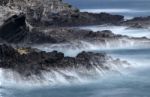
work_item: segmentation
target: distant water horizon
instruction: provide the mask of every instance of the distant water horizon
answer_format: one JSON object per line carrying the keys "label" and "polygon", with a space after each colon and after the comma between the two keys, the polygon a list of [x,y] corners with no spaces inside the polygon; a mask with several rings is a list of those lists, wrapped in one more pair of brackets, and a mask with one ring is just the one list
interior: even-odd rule
{"label": "distant water horizon", "polygon": [[78,8],[83,12],[90,12],[94,13],[107,12],[107,13],[123,15],[127,18],[130,18],[140,16],[149,16],[150,10],[150,0],[64,0],[64,1],[69,3]]}

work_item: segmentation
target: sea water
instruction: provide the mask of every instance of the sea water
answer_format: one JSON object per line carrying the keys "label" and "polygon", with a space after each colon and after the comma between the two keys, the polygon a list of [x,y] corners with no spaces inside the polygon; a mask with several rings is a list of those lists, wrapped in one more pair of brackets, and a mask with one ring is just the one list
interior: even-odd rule
{"label": "sea water", "polygon": [[[97,80],[83,84],[83,83],[74,84],[72,83],[63,85],[59,80],[63,81],[63,79],[56,79],[58,80],[57,85],[49,85],[37,87],[34,87],[34,83],[32,83],[31,87],[27,87],[24,83],[12,86],[13,85],[7,85],[7,86],[3,83],[1,83],[2,81],[6,83],[5,79],[2,79],[3,74],[3,70],[0,70],[0,91],[0,97],[150,97],[150,76],[150,49],[149,47],[133,48],[129,48],[101,49],[96,46],[91,49],[91,44],[89,50],[89,51],[98,52],[107,52],[109,56],[110,55],[116,58],[119,58],[128,62],[131,63],[131,67],[129,68],[124,69],[119,72],[115,73],[113,72],[109,72],[103,76],[99,77]],[[148,0],[65,0],[68,1],[78,7],[84,11],[88,11],[99,12],[104,11],[112,13],[122,14],[128,17],[140,16],[144,16],[149,15],[148,12],[150,7],[150,1]],[[82,29],[89,29],[95,31],[108,30],[112,30],[114,33],[119,34],[127,35],[131,36],[142,37],[144,36],[149,37],[150,35],[149,29],[126,29],[126,27],[119,27],[115,26],[111,27],[107,26],[92,26],[88,27],[82,27]],[[74,52],[74,50],[65,50],[62,49],[61,51],[71,56],[72,55],[76,55],[81,51],[85,49],[82,49],[76,52]],[[45,48],[47,49],[42,49],[46,51],[48,50],[51,51],[51,48]],[[86,50],[88,49],[87,47]]]}
{"label": "sea water", "polygon": [[129,19],[134,17],[135,16],[148,16],[150,11],[150,0],[64,0],[67,2],[71,2],[69,3],[81,9],[81,11],[86,12],[91,12],[95,13],[104,12],[115,14],[117,14],[124,15],[126,19]]}
{"label": "sea water", "polygon": [[[16,88],[12,87],[1,87],[1,97],[71,97],[69,96],[74,97],[149,97],[150,95],[149,93],[150,89],[150,80],[149,76],[150,66],[150,60],[149,62],[150,56],[150,49],[117,49],[119,50],[92,51],[95,52],[105,52],[107,51],[109,55],[111,55],[114,57],[118,58],[118,57],[125,60],[129,60],[127,61],[133,64],[132,68],[130,68],[120,71],[120,73],[109,73],[104,76],[100,78],[96,81],[85,84],[70,85],[54,86],[48,86],[37,88],[26,88],[28,87],[21,88],[17,88],[18,86]],[[62,83],[57,83],[60,84]]]}
{"label": "sea water", "polygon": [[[25,83],[24,83],[9,87],[9,85],[5,86],[4,84],[0,84],[0,97],[71,97],[121,97],[149,97],[150,95],[149,90],[150,92],[150,77],[149,79],[150,73],[150,48],[148,47],[133,48],[129,48],[101,49],[100,48],[92,49],[89,48],[89,51],[100,53],[102,52],[106,52],[106,53],[114,58],[118,58],[122,60],[125,60],[131,64],[132,65],[128,68],[124,69],[120,69],[119,72],[113,73],[115,72],[109,72],[104,74],[106,75],[102,76],[98,76],[100,77],[92,82],[92,81],[86,82],[91,79],[87,79],[84,81],[77,81],[78,84],[72,82],[68,84],[65,84],[66,80],[64,80],[59,74],[55,81],[55,85],[50,85],[42,86],[42,82],[40,87],[34,87],[34,81],[30,87],[26,86]],[[75,51],[70,48],[69,53],[73,54],[74,56],[78,54],[78,52],[74,52]],[[127,29],[126,34],[127,32],[129,36],[130,35]],[[66,55],[68,52],[64,50]],[[1,71],[0,73],[2,77],[3,76]],[[141,33],[145,31],[141,30]],[[45,49],[46,52],[49,49]],[[75,72],[71,74],[75,75]],[[65,49],[67,48],[63,48],[61,49]],[[84,50],[83,48],[81,51]],[[49,77],[51,77],[50,74]]]}

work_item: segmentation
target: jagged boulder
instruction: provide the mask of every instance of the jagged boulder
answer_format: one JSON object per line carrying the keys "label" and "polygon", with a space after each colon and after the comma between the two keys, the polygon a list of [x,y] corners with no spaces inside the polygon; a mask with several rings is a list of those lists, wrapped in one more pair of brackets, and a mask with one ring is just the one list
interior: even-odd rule
{"label": "jagged boulder", "polygon": [[102,67],[103,67],[104,63],[108,60],[109,60],[106,55],[107,54],[102,53],[98,53],[88,52],[82,51],[84,52],[79,53],[76,58],[77,62],[77,64],[83,65],[87,68],[89,69],[93,67],[91,66],[97,66],[98,65]]}

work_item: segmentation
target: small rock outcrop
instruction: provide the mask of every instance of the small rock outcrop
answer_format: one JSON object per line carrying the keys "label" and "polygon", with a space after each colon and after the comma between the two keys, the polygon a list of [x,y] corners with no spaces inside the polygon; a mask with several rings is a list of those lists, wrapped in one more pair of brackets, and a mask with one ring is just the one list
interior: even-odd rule
{"label": "small rock outcrop", "polygon": [[132,19],[122,22],[121,21],[121,25],[125,25],[130,27],[128,28],[148,28],[150,24],[150,16],[146,16],[148,17],[136,17]]}

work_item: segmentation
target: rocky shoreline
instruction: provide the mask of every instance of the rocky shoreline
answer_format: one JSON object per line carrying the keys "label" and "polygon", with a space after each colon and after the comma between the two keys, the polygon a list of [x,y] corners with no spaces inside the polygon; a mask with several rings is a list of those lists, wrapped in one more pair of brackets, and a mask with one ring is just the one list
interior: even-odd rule
{"label": "rocky shoreline", "polygon": [[111,66],[107,65],[105,65],[107,62],[116,63],[116,65],[120,66],[119,62],[120,63],[123,63],[127,65],[129,65],[130,64],[124,61],[120,61],[119,59],[113,59],[109,56],[108,56],[104,53],[100,53],[84,52],[84,51],[80,53],[75,57],[65,57],[63,53],[55,51],[47,53],[48,52],[41,51],[36,49],[28,48],[14,48],[10,46],[5,44],[1,44],[0,47],[0,68],[9,69],[15,71],[24,76],[31,76],[32,74],[36,75],[40,75],[42,71],[48,71],[50,72],[51,70],[60,69],[75,68],[77,69],[82,67],[83,68],[86,70],[90,70],[96,68],[94,67],[98,67],[104,70],[109,70]]}
{"label": "rocky shoreline", "polygon": [[[104,65],[108,62],[115,63],[119,66],[121,65],[118,63],[123,63],[129,65],[127,62],[122,61],[113,59],[105,54],[101,53],[83,52],[79,53],[76,57],[67,57],[63,55],[65,54],[55,51],[51,52],[47,52],[41,51],[37,49],[30,48],[31,45],[47,43],[67,43],[78,40],[82,40],[91,42],[98,41],[101,43],[105,42],[105,39],[110,39],[110,40],[115,38],[117,39],[123,37],[123,36],[113,34],[111,31],[107,31],[107,30],[100,33],[84,30],[65,28],[52,28],[45,30],[45,29],[40,30],[37,28],[35,28],[30,32],[25,22],[25,17],[23,14],[19,15],[20,16],[15,15],[10,18],[8,18],[5,22],[0,28],[0,37],[2,41],[1,40],[0,51],[0,68],[9,69],[10,69],[17,72],[23,76],[27,77],[32,75],[32,74],[36,75],[40,75],[42,71],[49,71],[49,72],[54,69],[60,69],[75,68],[77,69],[82,67],[86,70],[90,70],[93,69],[98,66],[100,68],[104,70],[108,70],[111,69],[111,65]],[[28,48],[24,47],[28,46]]]}
{"label": "rocky shoreline", "polygon": [[[2,0],[0,3],[1,8],[0,12],[4,10],[7,11],[0,16],[0,21],[2,25],[0,27],[0,68],[11,69],[25,76],[30,76],[33,74],[40,74],[41,71],[50,71],[51,69],[62,68],[64,69],[69,68],[77,68],[82,67],[86,69],[93,69],[96,65],[102,69],[107,70],[111,69],[111,66],[105,64],[108,62],[111,62],[117,64],[122,63],[129,64],[120,60],[116,60],[102,53],[83,52],[79,53],[76,57],[66,57],[63,53],[55,51],[51,52],[46,52],[35,49],[32,48],[32,45],[53,44],[70,43],[78,41],[82,41],[90,43],[99,45],[99,43],[105,45],[107,41],[109,43],[113,42],[115,46],[120,43],[129,44],[130,41],[134,41],[136,43],[144,43],[145,41],[150,43],[150,41],[147,37],[138,38],[114,34],[114,33],[108,30],[101,31],[95,32],[87,30],[83,30],[76,28],[69,28],[72,26],[96,25],[106,24],[117,25],[124,25],[128,26],[132,28],[143,28],[149,26],[150,17],[139,17],[129,20],[124,21],[124,17],[120,15],[113,15],[105,13],[94,14],[94,13],[81,12],[77,9],[68,4],[64,3],[60,0],[53,1],[46,4],[47,0],[44,0],[44,3],[41,3],[41,1],[27,0],[23,0],[18,2],[18,0]],[[55,8],[46,7],[50,5],[53,6],[58,6]],[[3,17],[7,15],[7,18]]]}
{"label": "rocky shoreline", "polygon": [[21,15],[15,15],[7,19],[4,23],[0,28],[0,36],[1,40],[2,40],[9,43],[19,44],[23,43],[24,45],[35,44],[52,43],[65,43],[74,41],[79,40],[89,42],[98,42],[105,43],[107,39],[108,40],[112,40],[110,41],[122,39],[133,40],[150,40],[145,37],[139,38],[130,37],[121,35],[117,35],[112,32],[108,30],[101,31],[95,32],[88,30],[82,30],[77,28],[57,27],[52,28],[42,27],[35,27],[31,29],[33,30],[29,30],[29,28],[26,23],[25,24],[26,19],[24,14],[19,14]]}

